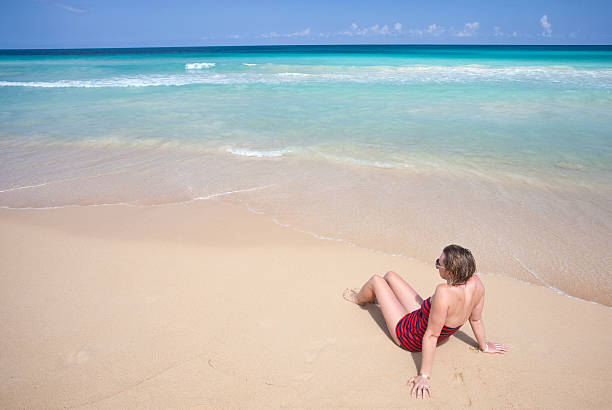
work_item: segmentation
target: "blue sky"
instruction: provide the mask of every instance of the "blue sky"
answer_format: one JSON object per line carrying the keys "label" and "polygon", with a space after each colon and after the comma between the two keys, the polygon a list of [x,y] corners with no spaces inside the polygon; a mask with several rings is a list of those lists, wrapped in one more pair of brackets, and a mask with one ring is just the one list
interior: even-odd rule
{"label": "blue sky", "polygon": [[459,1],[362,0],[260,1],[131,0],[0,0],[0,48],[49,48],[238,45],[279,44],[612,44],[612,0],[569,0]]}

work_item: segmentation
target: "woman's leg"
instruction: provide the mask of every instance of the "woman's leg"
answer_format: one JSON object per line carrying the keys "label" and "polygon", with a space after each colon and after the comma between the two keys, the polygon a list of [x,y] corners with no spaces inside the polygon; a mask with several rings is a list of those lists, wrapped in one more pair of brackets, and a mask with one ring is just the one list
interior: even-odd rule
{"label": "woman's leg", "polygon": [[423,302],[422,297],[402,278],[397,273],[390,271],[385,274],[384,278],[391,288],[396,297],[408,312],[411,312],[420,309]]}
{"label": "woman's leg", "polygon": [[404,306],[400,302],[385,279],[378,275],[374,275],[365,283],[359,292],[350,294],[348,298],[345,290],[345,298],[361,305],[367,303],[377,300],[391,336],[395,343],[399,345],[395,330],[396,326],[400,319],[404,317],[408,312]]}

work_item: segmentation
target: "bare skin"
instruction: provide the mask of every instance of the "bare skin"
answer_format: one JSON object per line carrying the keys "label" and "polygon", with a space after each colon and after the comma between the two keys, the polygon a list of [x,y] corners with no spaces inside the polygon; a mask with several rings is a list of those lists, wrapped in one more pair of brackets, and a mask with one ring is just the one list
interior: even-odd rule
{"label": "bare skin", "polygon": [[[427,329],[423,337],[421,368],[418,375],[409,380],[408,385],[412,384],[411,397],[424,398],[426,391],[431,398],[431,386],[429,378],[432,368],[438,337],[443,326],[454,328],[462,325],[469,320],[472,329],[481,350],[486,353],[505,353],[508,349],[502,344],[486,341],[484,326],[482,320],[482,312],[484,305],[484,287],[478,277],[473,275],[466,283],[455,286],[444,283],[438,285],[431,301],[431,307]],[[361,305],[377,301],[387,325],[390,335],[396,344],[400,345],[396,332],[397,323],[407,314],[421,308],[424,299],[406,282],[395,272],[389,271],[382,277],[378,275],[373,276],[359,289],[345,289],[343,296],[346,300]],[[442,279],[449,280],[449,272],[444,268],[445,256],[443,252],[439,258],[440,264],[437,268]]]}

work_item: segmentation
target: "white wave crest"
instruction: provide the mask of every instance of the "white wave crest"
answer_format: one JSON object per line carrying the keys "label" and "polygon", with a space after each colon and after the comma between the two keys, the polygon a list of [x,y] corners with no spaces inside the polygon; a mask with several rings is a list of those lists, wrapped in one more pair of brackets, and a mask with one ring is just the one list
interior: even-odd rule
{"label": "white wave crest", "polygon": [[300,84],[333,82],[410,84],[431,83],[517,82],[545,84],[567,84],[580,87],[603,89],[612,89],[612,69],[578,69],[542,67],[435,66],[370,66],[366,67],[342,66],[291,66],[267,64],[264,71],[217,72],[213,70],[201,69],[213,67],[215,63],[206,63],[190,63],[185,66],[188,73],[161,75],[155,74],[101,78],[95,79],[43,81],[0,81],[0,87],[83,88],[114,87],[179,86],[202,84],[226,85],[239,84]]}
{"label": "white wave crest", "polygon": [[234,155],[249,157],[266,158],[276,158],[284,156],[284,155],[292,152],[292,149],[287,149],[267,151],[257,151],[253,150],[241,149],[230,147],[226,149],[226,152],[230,153]]}
{"label": "white wave crest", "polygon": [[115,87],[119,88],[128,87],[170,86],[182,86],[194,84],[232,84],[240,81],[232,81],[226,77],[218,75],[209,75],[203,78],[199,75],[190,78],[190,75],[171,75],[167,76],[153,75],[143,76],[125,77],[113,77],[105,79],[77,80],[41,81],[0,81],[0,87],[23,87],[46,88],[92,88]]}
{"label": "white wave crest", "polygon": [[247,66],[255,66],[258,64],[252,63],[242,63],[242,65]]}
{"label": "white wave crest", "polygon": [[307,73],[291,72],[279,72],[281,73],[276,74],[281,77],[308,77],[312,75],[312,74]]}
{"label": "white wave crest", "polygon": [[185,69],[188,70],[193,70],[206,69],[214,67],[217,63],[201,62],[203,63],[189,63],[185,64]]}

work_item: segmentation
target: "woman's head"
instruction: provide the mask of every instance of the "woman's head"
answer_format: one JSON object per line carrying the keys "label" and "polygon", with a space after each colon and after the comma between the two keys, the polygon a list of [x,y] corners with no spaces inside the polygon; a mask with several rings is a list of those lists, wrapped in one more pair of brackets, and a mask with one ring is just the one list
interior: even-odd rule
{"label": "woman's head", "polygon": [[443,249],[443,251],[439,261],[439,268],[444,275],[441,276],[447,280],[448,284],[453,285],[458,285],[466,282],[474,273],[476,269],[475,261],[473,255],[469,250],[458,245],[449,245]]}

